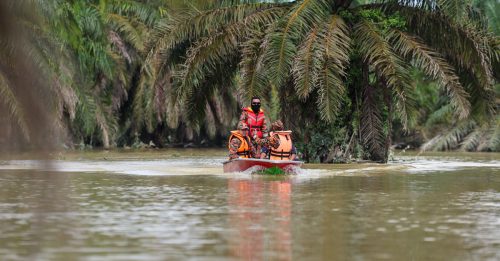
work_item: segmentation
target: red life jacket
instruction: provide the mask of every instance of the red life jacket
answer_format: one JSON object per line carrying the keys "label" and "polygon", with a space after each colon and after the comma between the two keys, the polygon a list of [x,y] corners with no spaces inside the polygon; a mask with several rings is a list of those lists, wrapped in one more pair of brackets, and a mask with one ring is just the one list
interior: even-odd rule
{"label": "red life jacket", "polygon": [[244,111],[246,111],[248,116],[246,124],[248,125],[250,133],[250,136],[253,136],[255,129],[257,132],[257,136],[262,139],[263,135],[262,130],[265,119],[264,111],[261,108],[257,115],[251,108],[252,107],[246,107],[248,108],[243,108]]}

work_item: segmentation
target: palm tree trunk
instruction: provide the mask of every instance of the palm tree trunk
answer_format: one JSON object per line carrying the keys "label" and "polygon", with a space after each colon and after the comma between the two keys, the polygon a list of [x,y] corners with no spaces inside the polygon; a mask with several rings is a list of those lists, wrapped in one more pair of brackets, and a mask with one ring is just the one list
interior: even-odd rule
{"label": "palm tree trunk", "polygon": [[[364,151],[365,149],[365,145],[366,145],[363,139],[362,132],[362,122],[361,118],[363,113],[363,102],[364,92],[368,85],[369,87],[369,67],[367,63],[361,63],[361,67],[360,68],[362,69],[361,74],[362,79],[361,82],[361,86],[360,86],[358,95],[356,97],[359,115],[358,122],[359,122],[357,128],[358,139],[357,140],[360,145],[362,145]],[[366,160],[365,156],[362,156],[364,161],[365,160]]]}
{"label": "palm tree trunk", "polygon": [[342,157],[346,161],[344,162],[348,162],[349,158],[350,158],[349,156],[351,152],[354,148],[350,148],[353,147],[355,143],[353,142],[355,138],[356,134],[357,133],[353,132],[350,138],[345,151]]}
{"label": "palm tree trunk", "polygon": [[107,130],[108,129],[103,128],[102,131],[103,147],[103,148],[107,150],[108,149],[110,148],[109,134]]}

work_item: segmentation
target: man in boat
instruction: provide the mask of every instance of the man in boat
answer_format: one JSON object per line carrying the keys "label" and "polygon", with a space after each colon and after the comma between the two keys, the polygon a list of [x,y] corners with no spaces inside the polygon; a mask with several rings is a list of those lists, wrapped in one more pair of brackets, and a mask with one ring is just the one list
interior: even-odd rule
{"label": "man in boat", "polygon": [[229,159],[244,158],[253,158],[256,154],[255,147],[249,136],[249,127],[244,123],[239,122],[238,126],[238,130],[232,131],[230,136],[228,145],[229,151]]}
{"label": "man in boat", "polygon": [[265,138],[268,136],[268,132],[267,128],[266,119],[264,112],[261,108],[261,101],[259,97],[253,97],[251,100],[251,106],[245,108],[244,107],[239,120],[240,124],[245,124],[249,127],[250,133],[252,136],[256,133],[259,138]]}
{"label": "man in boat", "polygon": [[262,159],[267,158],[271,160],[292,160],[292,161],[297,159],[297,155],[295,146],[293,145],[291,135],[292,131],[289,130],[285,131],[283,124],[279,119],[271,124],[271,131],[268,138],[260,139],[255,136],[256,143],[262,146],[260,158]]}

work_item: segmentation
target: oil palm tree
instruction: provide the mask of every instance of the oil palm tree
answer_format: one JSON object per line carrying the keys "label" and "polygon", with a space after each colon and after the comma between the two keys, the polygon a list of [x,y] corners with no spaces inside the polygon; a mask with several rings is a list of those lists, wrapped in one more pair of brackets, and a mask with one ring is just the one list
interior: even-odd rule
{"label": "oil palm tree", "polygon": [[51,33],[44,17],[37,12],[38,8],[33,1],[16,1],[7,3],[1,2],[0,7],[0,47],[0,116],[2,128],[6,132],[2,133],[2,137],[18,148],[33,148],[37,149],[52,148],[55,144],[56,137],[62,130],[58,121],[57,112],[60,108],[64,107],[68,109],[69,113],[73,112],[75,101],[72,89],[68,86],[65,72],[63,53],[59,51],[61,46]]}
{"label": "oil palm tree", "polygon": [[[2,35],[2,64],[14,75],[21,75],[22,67],[20,61],[34,61],[31,65],[37,69],[29,74],[41,77],[38,81],[47,83],[44,89],[37,84],[24,92],[37,97],[38,92],[39,103],[23,102],[23,93],[6,70],[0,76],[0,107],[9,114],[2,113],[2,119],[7,116],[9,123],[2,121],[5,126],[11,126],[14,120],[26,139],[33,135],[30,131],[31,115],[41,111],[40,109],[27,111],[30,107],[25,104],[37,104],[45,109],[50,105],[55,104],[45,116],[55,119],[61,130],[67,129],[68,136],[64,142],[68,145],[82,140],[84,143],[108,147],[120,138],[127,140],[131,135],[142,127],[140,120],[134,121],[129,117],[132,112],[139,119],[148,118],[152,111],[159,111],[170,118],[174,115],[182,118],[182,114],[174,107],[167,107],[165,97],[168,93],[162,92],[163,85],[145,99],[135,80],[140,72],[139,66],[142,62],[146,42],[150,30],[160,18],[168,15],[167,8],[178,7],[187,1],[172,0],[164,7],[164,1],[127,1],[101,0],[85,1],[81,0],[69,1],[21,1],[2,4],[2,12],[16,14],[12,16],[5,15],[3,25],[10,30]],[[213,130],[225,113],[215,101],[213,118],[206,127],[214,135]],[[142,97],[146,102],[137,106],[130,106],[129,97],[138,100]],[[13,25],[17,28],[22,26],[23,37],[14,37],[8,33],[15,32]],[[34,132],[40,129],[35,127]]]}
{"label": "oil palm tree", "polygon": [[[409,68],[416,67],[435,80],[448,98],[456,118],[465,119],[472,113],[494,114],[493,70],[492,63],[498,59],[498,39],[485,31],[476,17],[471,15],[463,5],[453,5],[454,1],[381,1],[370,4],[361,4],[348,0],[304,0],[282,3],[249,3],[245,1],[230,1],[206,11],[191,11],[170,19],[158,27],[147,61],[151,87],[168,72],[176,75],[175,100],[183,105],[192,123],[197,124],[204,118],[207,101],[236,78],[240,93],[245,97],[259,95],[266,98],[271,85],[276,86],[281,97],[282,116],[293,110],[297,103],[305,103],[306,112],[302,115],[319,115],[322,120],[332,123],[340,110],[352,110],[354,127],[351,131],[373,160],[387,161],[393,119],[398,117],[407,129],[411,124],[415,111],[412,94],[414,90],[409,72]],[[311,111],[313,103],[317,109]]]}
{"label": "oil palm tree", "polygon": [[[453,116],[453,109],[449,103],[449,99],[435,95],[430,95],[434,98],[425,101],[420,97],[419,105],[421,113],[420,122],[417,127],[419,133],[421,133],[425,142],[420,149],[422,151],[433,150],[437,151],[450,150],[475,151],[500,151],[500,119],[498,114],[488,117],[479,113],[474,113],[469,117],[465,119],[459,119]],[[482,10],[486,15],[487,21],[483,19],[475,19],[478,26],[487,27],[498,37],[498,8],[494,8],[500,4],[495,1],[472,1],[466,9],[473,15]],[[494,70],[493,75],[497,84],[495,85],[496,109],[500,108],[500,85],[498,84],[499,74],[499,70],[498,59],[494,59],[493,64]],[[420,83],[422,90],[436,92],[430,89],[435,83],[429,81],[425,82],[424,77],[417,75],[417,82],[424,80],[424,83]]]}
{"label": "oil palm tree", "polygon": [[49,23],[56,38],[62,42],[68,55],[67,60],[71,67],[70,74],[74,76],[71,81],[77,100],[74,113],[70,113],[67,122],[73,139],[85,140],[85,143],[100,144],[107,149],[117,138],[120,113],[133,85],[133,78],[141,62],[144,45],[148,36],[149,30],[162,15],[163,10],[158,5],[131,0],[127,1],[104,0],[86,1],[77,0],[69,2],[59,1],[48,11],[54,13]]}
{"label": "oil palm tree", "polygon": [[[235,78],[231,77],[212,79],[211,87],[217,85],[222,88],[209,88],[213,91],[213,95],[207,96],[201,93],[190,96],[189,99],[199,101],[197,110],[204,111],[202,119],[195,124],[191,124],[193,119],[185,108],[190,102],[186,100],[177,99],[177,90],[175,86],[179,85],[179,78],[175,77],[177,72],[167,65],[174,63],[158,60],[158,40],[165,34],[165,27],[171,26],[173,21],[178,21],[179,17],[168,15],[160,21],[147,44],[145,62],[142,66],[140,78],[133,96],[133,121],[138,129],[144,128],[143,132],[151,134],[163,130],[161,135],[170,137],[168,142],[172,143],[187,142],[194,140],[219,140],[236,124],[237,110],[241,105],[241,98],[237,91]],[[188,14],[194,12],[202,12],[220,1],[193,1],[171,0],[165,2],[167,8],[175,13]],[[181,52],[176,53],[178,57],[182,56]]]}
{"label": "oil palm tree", "polygon": [[[482,119],[478,115],[461,120],[453,117],[453,112],[450,105],[439,101],[423,125],[422,132],[429,138],[421,147],[421,151],[432,150],[444,151],[445,150],[480,151],[500,151],[500,115],[487,119]],[[500,97],[500,85],[496,84],[496,97]],[[497,98],[496,105],[500,109],[500,99]]]}
{"label": "oil palm tree", "polygon": [[497,36],[500,35],[500,2],[495,0],[474,0],[473,3],[472,7],[476,9],[476,13],[477,11],[482,12],[480,11],[484,12],[488,24],[492,32],[494,32]]}

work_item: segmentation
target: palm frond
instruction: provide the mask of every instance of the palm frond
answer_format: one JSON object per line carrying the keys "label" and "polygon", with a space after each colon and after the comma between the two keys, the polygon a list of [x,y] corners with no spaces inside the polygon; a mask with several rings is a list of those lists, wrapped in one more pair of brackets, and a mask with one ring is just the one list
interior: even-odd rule
{"label": "palm frond", "polygon": [[[146,27],[139,23],[133,24],[130,18],[121,16],[116,14],[109,14],[108,16],[109,22],[112,26],[115,31],[120,33],[121,36],[116,37],[123,38],[127,40],[134,48],[140,52],[144,51],[145,45],[144,47],[146,32]],[[119,49],[123,51],[123,47]]]}
{"label": "palm frond", "polygon": [[451,150],[457,148],[460,144],[463,139],[473,130],[475,126],[475,122],[468,120],[470,121],[463,121],[459,123],[453,128],[447,131],[439,137],[432,149],[441,151],[444,150]]}
{"label": "palm frond", "polygon": [[362,20],[354,26],[354,36],[359,46],[359,50],[365,62],[369,64],[376,72],[379,78],[383,79],[395,94],[399,98],[395,99],[398,117],[401,119],[405,129],[412,118],[415,110],[413,98],[407,95],[411,93],[412,86],[409,71],[405,68],[401,59],[393,50],[379,29],[372,23],[366,20]]}
{"label": "palm frond", "polygon": [[330,8],[326,0],[305,0],[304,1],[295,3],[286,16],[276,24],[276,31],[269,33],[269,37],[268,50],[265,55],[265,60],[266,68],[268,68],[271,81],[278,86],[282,86],[286,80],[292,66],[293,61],[298,48],[297,47],[303,38],[313,27],[327,19],[330,12]]}
{"label": "palm frond", "polygon": [[471,1],[461,0],[437,0],[437,5],[441,12],[445,13],[448,16],[457,20],[458,21],[462,21],[466,18],[467,14],[467,9],[468,5],[467,4]]}
{"label": "palm frond", "polygon": [[146,97],[146,92],[147,86],[152,86],[154,85],[152,77],[147,77],[147,75],[143,75],[139,80],[136,86],[133,99],[132,112],[135,126],[141,126],[145,124],[146,120],[144,116],[145,115],[146,101],[152,97]]}
{"label": "palm frond", "polygon": [[264,39],[264,35],[256,30],[247,40],[242,43],[241,50],[242,57],[240,63],[241,87],[246,94],[247,99],[248,98],[256,96],[262,97],[270,82],[263,67],[263,54],[261,46],[262,46]]}
{"label": "palm frond", "polygon": [[229,59],[223,64],[215,64],[212,73],[204,75],[204,80],[198,84],[191,86],[191,93],[180,101],[184,101],[183,106],[186,113],[186,119],[190,126],[199,130],[200,125],[203,121],[206,112],[205,105],[216,92],[219,89],[227,87],[227,83],[231,82],[232,79],[237,68],[237,57],[233,56],[234,57],[225,57]]}
{"label": "palm frond", "polygon": [[29,53],[31,60],[41,74],[51,83],[48,87],[50,88],[46,94],[55,96],[56,108],[58,118],[61,119],[64,110],[68,113],[71,120],[75,118],[76,106],[78,98],[75,92],[74,80],[74,65],[70,57],[71,56],[65,45],[59,42],[57,38],[50,34],[46,29],[39,26],[32,26],[31,29],[36,35],[30,42],[24,43],[17,48],[21,48],[23,53]]}
{"label": "palm frond", "polygon": [[205,105],[205,128],[209,138],[214,138],[216,134],[216,127],[217,123],[215,117],[215,113],[211,108],[209,104],[209,102],[208,101]]}
{"label": "palm frond", "polygon": [[460,119],[466,118],[469,114],[472,106],[468,100],[469,95],[468,94],[460,83],[458,77],[451,66],[435,52],[428,47],[416,38],[398,30],[392,30],[389,37],[394,47],[402,56],[407,57],[413,62],[413,64],[432,77],[445,89],[450,98],[451,103],[458,115]]}
{"label": "palm frond", "polygon": [[434,147],[435,147],[437,143],[442,137],[442,135],[441,134],[434,136],[434,137],[426,142],[420,146],[420,152],[431,151],[432,151]]}
{"label": "palm frond", "polygon": [[488,147],[491,151],[495,151],[496,152],[500,151],[500,116],[498,115],[497,115],[496,119],[493,123],[489,131],[491,134],[490,138],[488,141]]}
{"label": "palm frond", "polygon": [[199,130],[200,126],[205,122],[207,110],[206,111],[207,99],[212,96],[216,85],[211,83],[205,83],[199,87],[203,89],[203,91],[195,91],[191,94],[187,96],[185,100],[183,100],[183,108],[182,108],[185,112],[185,117],[184,121],[186,122],[188,126],[193,128]]}
{"label": "palm frond", "polygon": [[157,125],[165,121],[169,127],[174,128],[178,127],[179,110],[178,105],[174,100],[174,92],[171,81],[172,79],[172,73],[169,69],[159,72],[159,76],[156,80],[146,74],[141,76],[135,88],[135,92],[133,93],[132,116],[134,120],[134,128],[139,129],[146,126],[146,130],[150,133],[154,131]]}
{"label": "palm frond", "polygon": [[0,103],[4,104],[8,108],[11,119],[15,121],[19,127],[24,137],[28,140],[30,139],[30,132],[27,124],[25,120],[26,116],[23,108],[19,101],[17,100],[16,96],[12,91],[11,87],[7,80],[3,75],[0,70]]}
{"label": "palm frond", "polygon": [[118,49],[121,54],[121,55],[130,65],[132,62],[132,60],[130,52],[127,49],[126,45],[119,35],[115,32],[113,31],[109,31],[108,36],[109,41]]}
{"label": "palm frond", "polygon": [[108,114],[110,113],[105,113],[102,108],[100,103],[96,103],[97,107],[96,105],[95,117],[98,128],[100,129],[101,139],[104,148],[109,148],[111,144],[112,136],[116,131],[116,124],[117,123],[112,120],[112,115]]}
{"label": "palm frond", "polygon": [[463,139],[460,144],[460,150],[465,151],[475,151],[479,145],[482,135],[484,135],[484,131],[478,128],[477,128],[465,137]]}
{"label": "palm frond", "polygon": [[349,61],[350,47],[351,40],[349,35],[350,33],[349,28],[345,22],[340,16],[336,15],[332,15],[328,22],[325,26],[324,30],[320,31],[320,38],[324,41],[322,46],[319,47],[320,52],[324,52],[325,59],[331,59],[334,61],[335,67],[339,72],[339,75],[344,76],[346,75],[345,70],[348,65]]}
{"label": "palm frond", "polygon": [[454,112],[453,107],[451,104],[447,104],[434,111],[434,112],[429,115],[424,125],[428,128],[435,125],[443,123],[448,123],[452,120],[452,116]]}
{"label": "palm frond", "polygon": [[142,23],[143,23],[149,27],[152,27],[161,17],[161,5],[149,1],[145,3],[141,1],[129,0],[113,0],[108,2],[105,8],[109,10],[101,10],[117,14],[126,17],[134,17],[138,19]]}
{"label": "palm frond", "polygon": [[388,4],[382,9],[387,13],[398,12],[407,22],[407,29],[410,33],[419,37],[431,48],[444,55],[444,58],[455,66],[464,68],[472,72],[475,76],[478,82],[477,87],[487,89],[491,89],[494,81],[492,71],[491,60],[493,53],[493,48],[491,45],[491,36],[487,33],[476,28],[454,22],[450,17],[438,12],[430,12],[416,7],[406,6],[395,4]]}
{"label": "palm frond", "polygon": [[315,78],[318,85],[318,92],[319,96],[317,102],[322,119],[330,123],[333,123],[337,115],[340,110],[344,100],[344,95],[346,91],[346,88],[344,84],[344,80],[339,76],[339,72],[335,70],[335,63],[333,59],[329,59],[323,63],[321,70]]}
{"label": "palm frond", "polygon": [[76,111],[74,123],[78,126],[78,131],[81,136],[89,136],[93,134],[95,130],[97,125],[95,116],[96,114],[96,102],[92,96],[86,92],[78,92],[77,94],[79,98]]}
{"label": "palm frond", "polygon": [[500,35],[500,10],[499,12],[500,3],[497,1],[486,1],[482,3],[484,3],[484,7],[487,18],[488,16],[489,27],[494,33],[496,36]]}
{"label": "palm frond", "polygon": [[292,71],[294,78],[295,89],[297,94],[300,99],[305,100],[309,95],[316,87],[315,76],[321,69],[321,61],[318,60],[317,49],[318,32],[318,28],[314,27],[308,35],[305,40],[299,48],[298,52],[293,64]]}
{"label": "palm frond", "polygon": [[182,105],[173,102],[169,102],[167,108],[168,112],[166,115],[166,122],[168,127],[173,129],[177,129],[178,128],[180,124]]}
{"label": "palm frond", "polygon": [[[150,67],[150,74],[154,76],[156,71],[163,66],[168,60],[169,54],[176,45],[186,41],[198,39],[188,50],[187,57],[184,63],[184,67],[180,74],[183,79],[187,79],[187,81],[181,81],[182,85],[179,89],[180,99],[185,94],[189,94],[189,90],[183,87],[189,88],[193,84],[199,84],[203,77],[203,74],[208,73],[213,69],[216,63],[223,63],[232,56],[228,54],[238,52],[238,44],[251,35],[250,33],[254,27],[265,26],[275,19],[280,12],[283,12],[283,5],[260,4],[247,4],[204,12],[193,17],[173,21],[169,26],[175,27],[179,34],[184,36],[183,40],[165,37],[157,41],[157,47],[150,51],[146,60],[145,64],[154,64]],[[200,30],[199,26],[208,27]],[[178,30],[188,30],[182,33]],[[211,27],[215,22],[217,26]]]}
{"label": "palm frond", "polygon": [[241,83],[240,87],[246,95],[247,99],[254,96],[265,97],[266,93],[270,84],[269,73],[264,64],[265,55],[264,50],[267,50],[268,40],[266,37],[266,32],[272,30],[272,24],[288,9],[281,7],[275,7],[270,9],[258,12],[250,15],[246,17],[242,26],[248,29],[239,33],[245,36],[240,38],[241,59],[240,66]]}
{"label": "palm frond", "polygon": [[247,17],[261,12],[264,15],[254,18],[263,22],[272,17],[274,13],[287,5],[279,4],[242,4],[227,7],[218,8],[201,12],[192,11],[160,21],[156,27],[155,33],[151,36],[154,40],[148,45],[150,50],[147,60],[151,63],[158,60],[168,61],[172,50],[177,46],[183,43],[194,41],[201,38],[209,36],[222,30],[229,25],[237,23],[244,23]]}
{"label": "palm frond", "polygon": [[[199,86],[203,84],[207,75],[212,75],[219,65],[227,63],[233,58],[238,56],[238,42],[235,35],[236,31],[229,30],[229,31],[219,33],[212,36],[203,38],[193,45],[193,47],[189,49],[186,60],[180,73],[181,83],[177,88],[177,98],[181,100],[185,99],[185,97],[192,95],[195,89]],[[228,71],[225,73],[234,74],[234,71]]]}
{"label": "palm frond", "polygon": [[156,121],[159,123],[163,122],[163,120],[168,112],[167,109],[168,98],[172,98],[171,97],[167,96],[168,90],[168,88],[172,88],[169,81],[171,80],[170,76],[169,74],[165,74],[161,81],[158,81],[154,86],[153,103],[154,113],[156,116]]}
{"label": "palm frond", "polygon": [[383,160],[384,158],[385,148],[384,150],[385,139],[383,129],[383,124],[379,105],[377,106],[378,102],[376,89],[373,86],[369,85],[364,87],[364,99],[362,105],[362,111],[360,123],[360,131],[363,144],[367,147],[372,159],[377,160]]}
{"label": "palm frond", "polygon": [[233,77],[228,83],[224,84],[224,88],[219,88],[216,96],[215,96],[217,100],[219,100],[218,104],[220,105],[222,114],[221,113],[221,118],[224,125],[230,127],[231,130],[236,126],[236,122],[239,118],[238,117],[240,113],[238,109],[242,107],[241,103],[238,102],[238,86],[236,81]]}
{"label": "palm frond", "polygon": [[346,69],[349,63],[350,45],[351,40],[349,36],[348,27],[340,16],[336,15],[332,15],[330,21],[319,32],[317,50],[315,59],[319,62],[320,67],[318,71],[313,71],[313,81],[317,86],[319,95],[318,104],[322,119],[330,123],[334,121],[337,114],[341,107],[343,101],[346,88],[343,79],[346,75]]}

